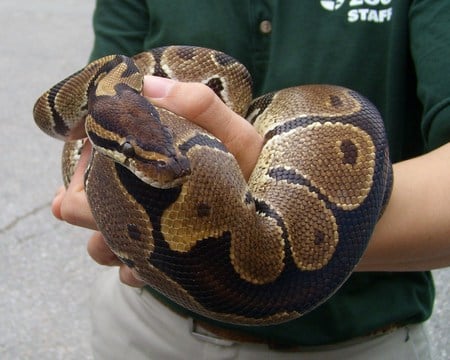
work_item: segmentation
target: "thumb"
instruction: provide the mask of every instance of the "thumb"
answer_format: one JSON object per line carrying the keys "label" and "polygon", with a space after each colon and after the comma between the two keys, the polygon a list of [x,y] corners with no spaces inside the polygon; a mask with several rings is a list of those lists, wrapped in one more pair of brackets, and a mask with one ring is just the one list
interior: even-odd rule
{"label": "thumb", "polygon": [[160,77],[146,76],[144,80],[143,94],[151,99],[153,104],[173,112],[200,126],[218,138],[234,156],[238,162],[246,179],[248,179],[256,163],[262,147],[262,138],[248,122],[225,105],[215,94],[212,89],[201,83],[186,83]]}

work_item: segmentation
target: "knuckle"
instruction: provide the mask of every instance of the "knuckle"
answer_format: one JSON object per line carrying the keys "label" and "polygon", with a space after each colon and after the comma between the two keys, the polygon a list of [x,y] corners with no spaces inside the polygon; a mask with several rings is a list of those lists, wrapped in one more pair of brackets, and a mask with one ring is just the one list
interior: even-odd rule
{"label": "knuckle", "polygon": [[231,153],[237,157],[241,152],[246,150],[250,144],[254,141],[254,133],[253,129],[249,129],[247,125],[248,123],[243,119],[237,120],[228,124],[227,133],[227,137],[223,139],[225,145]]}
{"label": "knuckle", "polygon": [[110,251],[105,242],[101,234],[97,232],[95,232],[90,239],[87,245],[87,251],[88,253],[94,261],[101,265],[112,266],[118,264],[118,260],[114,254]]}
{"label": "knuckle", "polygon": [[77,225],[79,221],[78,218],[76,211],[76,206],[75,206],[73,201],[71,201],[70,194],[66,194],[62,200],[61,202],[60,209],[61,218],[68,223],[73,225]]}
{"label": "knuckle", "polygon": [[204,84],[200,83],[180,83],[178,91],[176,95],[180,101],[180,115],[194,122],[202,122],[204,117],[207,116],[216,105],[216,101],[219,99],[211,88]]}
{"label": "knuckle", "polygon": [[119,278],[122,283],[133,287],[137,287],[137,288],[141,287],[145,284],[144,283],[136,278],[133,273],[132,270],[125,265],[120,265],[119,274]]}

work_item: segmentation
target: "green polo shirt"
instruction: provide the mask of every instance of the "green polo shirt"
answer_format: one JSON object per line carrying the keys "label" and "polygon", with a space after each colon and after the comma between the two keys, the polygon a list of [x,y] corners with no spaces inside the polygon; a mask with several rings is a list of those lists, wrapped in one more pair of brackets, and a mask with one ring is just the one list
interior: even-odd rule
{"label": "green polo shirt", "polygon": [[[254,79],[254,96],[293,85],[315,83],[338,84],[357,90],[370,99],[379,109],[384,119],[389,138],[392,161],[399,161],[438,147],[450,140],[450,23],[450,0],[349,0],[345,1],[197,0],[98,0],[94,17],[95,43],[91,59],[114,53],[130,55],[159,46],[187,44],[214,48],[230,54],[247,66]],[[405,324],[421,322],[431,315],[434,291],[431,275],[427,272],[372,272],[368,273],[355,273],[333,297],[313,311],[296,320],[275,326],[238,327],[243,331],[265,338],[271,342],[293,345],[317,345],[333,343],[365,335],[392,324]],[[225,327],[237,327],[229,324],[219,324]]]}

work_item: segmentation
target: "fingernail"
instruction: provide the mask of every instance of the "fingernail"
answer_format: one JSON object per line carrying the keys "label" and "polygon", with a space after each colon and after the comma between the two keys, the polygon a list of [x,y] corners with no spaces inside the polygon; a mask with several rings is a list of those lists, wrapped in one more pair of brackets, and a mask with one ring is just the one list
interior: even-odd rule
{"label": "fingernail", "polygon": [[175,81],[171,79],[164,78],[155,76],[145,76],[144,81],[143,94],[148,97],[153,98],[164,98],[169,92],[172,87],[175,83]]}

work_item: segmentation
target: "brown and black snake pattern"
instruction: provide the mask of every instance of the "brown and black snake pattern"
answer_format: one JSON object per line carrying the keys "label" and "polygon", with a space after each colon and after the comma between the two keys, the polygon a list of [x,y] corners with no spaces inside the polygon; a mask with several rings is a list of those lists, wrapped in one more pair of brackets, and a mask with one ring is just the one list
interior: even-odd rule
{"label": "brown and black snake pattern", "polygon": [[[253,325],[278,323],[301,316],[326,300],[342,285],[362,256],[374,228],[389,198],[392,185],[392,172],[383,124],[377,110],[362,96],[346,88],[324,85],[301,86],[282,90],[251,101],[251,79],[245,68],[227,55],[208,49],[172,46],[153,50],[133,57],[111,56],[93,62],[77,73],[60,82],[39,98],[34,108],[34,117],[39,127],[49,135],[68,141],[87,134],[94,147],[92,158],[86,174],[85,187],[95,220],[113,252],[148,284],[178,303],[202,315],[226,322]],[[209,85],[223,101],[235,111],[247,117],[264,137],[265,144],[249,182],[245,181],[235,160],[219,140],[195,125],[164,109],[154,107],[141,93],[143,74],[151,74],[183,81],[197,81]]]}

